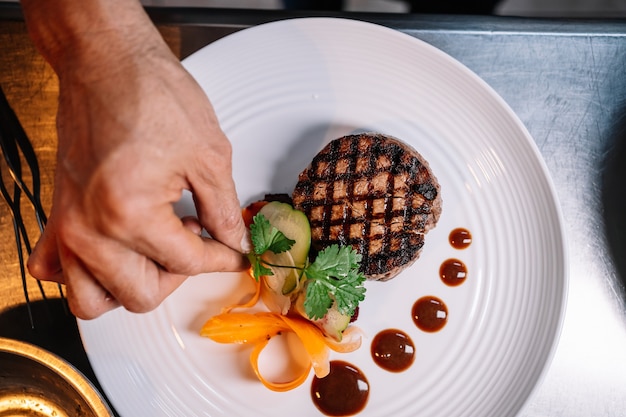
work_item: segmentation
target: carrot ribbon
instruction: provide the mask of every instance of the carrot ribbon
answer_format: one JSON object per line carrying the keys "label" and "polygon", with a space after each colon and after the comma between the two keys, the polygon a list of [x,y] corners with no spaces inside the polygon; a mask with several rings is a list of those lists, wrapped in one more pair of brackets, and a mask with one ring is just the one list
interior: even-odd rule
{"label": "carrot ribbon", "polygon": [[[311,322],[301,317],[293,316],[286,316],[271,312],[259,312],[255,313],[223,313],[210,318],[202,328],[200,334],[219,343],[249,344],[253,346],[250,361],[256,375],[263,384],[271,390],[280,392],[290,390],[302,384],[307,378],[312,367],[317,377],[324,378],[330,371],[329,349],[339,352],[350,352],[359,348],[361,343],[361,337],[352,337],[355,331],[348,331],[343,342],[339,343],[325,336],[320,329]],[[258,362],[260,354],[271,338],[285,332],[294,332],[301,341],[312,364],[293,380],[286,382],[273,382],[264,378],[259,369]]]}

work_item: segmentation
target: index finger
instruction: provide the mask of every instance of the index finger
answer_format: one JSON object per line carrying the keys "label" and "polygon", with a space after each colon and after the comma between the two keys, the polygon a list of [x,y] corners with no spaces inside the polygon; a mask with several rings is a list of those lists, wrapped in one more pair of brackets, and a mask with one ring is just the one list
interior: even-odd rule
{"label": "index finger", "polygon": [[170,206],[161,208],[162,214],[156,213],[141,226],[133,239],[126,242],[138,252],[155,261],[169,272],[177,274],[192,275],[209,272],[240,271],[248,267],[247,259],[239,252],[214,239],[201,237],[184,225],[182,220],[177,217]]}

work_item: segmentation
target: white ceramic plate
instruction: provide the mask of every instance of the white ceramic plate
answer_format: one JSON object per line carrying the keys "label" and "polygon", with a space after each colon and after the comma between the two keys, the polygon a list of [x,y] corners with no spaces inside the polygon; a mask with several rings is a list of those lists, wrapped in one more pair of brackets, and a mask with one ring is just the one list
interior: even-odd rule
{"label": "white ceramic plate", "polygon": [[[428,160],[441,185],[444,209],[438,226],[428,234],[421,258],[393,281],[367,284],[368,292],[357,323],[365,332],[364,345],[356,352],[332,357],[349,361],[364,372],[372,388],[363,416],[511,416],[519,412],[542,377],[556,344],[564,309],[567,279],[565,247],[560,213],[548,172],[529,134],[507,105],[480,79],[448,55],[410,36],[376,25],[341,19],[312,18],[274,22],[238,32],[205,48],[186,60],[185,65],[211,97],[221,122],[234,147],[234,176],[243,205],[267,193],[292,192],[299,173],[329,140],[356,131],[378,131],[395,136],[413,145]],[[319,416],[310,398],[310,380],[296,390],[284,393],[271,392],[255,379],[248,364],[248,348],[218,344],[197,335],[205,320],[251,291],[248,278],[240,274],[217,274],[192,277],[154,312],[136,316],[120,309],[91,322],[80,322],[80,330],[89,358],[105,391],[122,416]],[[408,332],[417,347],[414,365],[404,373],[389,373],[375,365],[370,356],[370,342],[378,331],[392,327]],[[450,319],[444,329],[434,334],[421,332],[411,320],[411,306],[422,295],[436,295],[448,305]],[[458,287],[448,287],[437,277],[440,264],[451,256],[463,260],[470,271],[465,283]],[[453,249],[447,241],[450,230],[466,226],[474,236],[473,245],[462,251]],[[188,198],[178,207],[182,212],[192,210]],[[265,363],[279,363],[269,352]]]}

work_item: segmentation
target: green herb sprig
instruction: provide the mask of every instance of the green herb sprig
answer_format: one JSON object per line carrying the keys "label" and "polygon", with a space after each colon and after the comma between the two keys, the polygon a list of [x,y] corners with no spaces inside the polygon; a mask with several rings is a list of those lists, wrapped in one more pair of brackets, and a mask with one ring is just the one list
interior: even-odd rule
{"label": "green herb sprig", "polygon": [[253,246],[253,252],[248,253],[248,258],[252,266],[254,278],[258,281],[261,276],[273,275],[272,271],[260,258],[267,250],[277,254],[287,251],[295,244],[294,240],[287,238],[284,234],[274,227],[270,223],[263,214],[258,214],[253,217],[253,222],[250,226],[251,239]]}
{"label": "green herb sprig", "polygon": [[[352,316],[360,302],[364,300],[366,290],[363,285],[366,279],[364,275],[358,270],[361,257],[351,246],[341,246],[334,244],[319,252],[314,261],[303,268],[294,267],[301,270],[307,279],[304,305],[307,316],[313,320],[322,318],[336,301],[339,313]],[[261,276],[274,275],[270,267],[277,267],[294,268],[293,266],[269,265],[262,260],[262,255],[267,251],[278,253],[288,251],[293,245],[295,241],[288,238],[280,231],[271,225],[267,218],[261,214],[253,216],[253,222],[250,227],[251,237],[254,249],[248,256],[252,266],[253,276],[258,280]]]}
{"label": "green herb sprig", "polygon": [[304,304],[307,315],[312,319],[318,319],[323,317],[335,301],[340,313],[350,316],[354,314],[359,302],[364,300],[366,290],[363,284],[367,278],[358,270],[361,257],[351,246],[341,246],[334,244],[319,252],[314,262],[307,267],[304,272],[307,278],[306,293]]}

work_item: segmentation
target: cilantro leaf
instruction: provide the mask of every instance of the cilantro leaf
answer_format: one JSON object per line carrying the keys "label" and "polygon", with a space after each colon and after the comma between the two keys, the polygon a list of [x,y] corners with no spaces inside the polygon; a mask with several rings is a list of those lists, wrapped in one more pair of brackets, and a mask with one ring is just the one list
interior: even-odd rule
{"label": "cilantro leaf", "polygon": [[331,245],[319,253],[314,262],[305,269],[307,280],[306,295],[304,305],[306,314],[312,319],[319,319],[323,317],[335,301],[340,313],[352,316],[360,301],[365,298],[364,275],[358,271],[361,256],[351,247],[347,246]]}
{"label": "cilantro leaf", "polygon": [[284,234],[270,224],[269,220],[262,214],[258,214],[253,217],[253,222],[250,226],[251,238],[256,256],[257,255],[261,255],[269,250],[274,253],[279,253],[287,251],[294,245],[295,241],[286,237]]}
{"label": "cilantro leaf", "polygon": [[258,281],[261,276],[269,276],[273,275],[272,270],[264,265],[260,257],[268,250],[274,253],[279,253],[287,251],[294,245],[295,241],[288,238],[281,232],[273,226],[263,214],[258,214],[253,217],[253,222],[250,227],[251,240],[253,244],[253,253],[247,254],[251,265],[254,278]]}
{"label": "cilantro leaf", "polygon": [[269,276],[273,275],[273,271],[262,264],[259,256],[250,252],[247,256],[252,268],[253,277],[258,281],[261,276]]}

